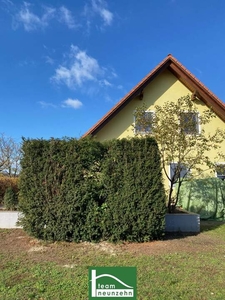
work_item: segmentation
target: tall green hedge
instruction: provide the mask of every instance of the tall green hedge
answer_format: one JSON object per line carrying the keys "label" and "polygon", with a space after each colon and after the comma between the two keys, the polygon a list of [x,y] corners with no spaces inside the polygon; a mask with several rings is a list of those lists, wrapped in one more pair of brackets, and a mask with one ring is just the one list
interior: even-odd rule
{"label": "tall green hedge", "polygon": [[160,165],[160,159],[156,142],[151,138],[139,139],[141,138],[135,138],[131,139],[113,140],[108,145],[108,151],[103,163],[102,175],[107,208],[103,216],[104,220],[103,225],[103,238],[115,241],[121,240],[136,241],[140,242],[147,241],[160,237],[164,229],[165,203],[165,195]]}
{"label": "tall green hedge", "polygon": [[97,241],[103,239],[116,241],[120,240],[139,241],[149,240],[160,237],[164,228],[165,198],[157,145],[152,138],[111,141],[104,144],[88,138],[78,140],[74,139],[28,140],[24,139],[22,148],[23,158],[21,162],[22,168],[20,179],[20,208],[24,216],[21,222],[25,231],[38,238],[50,240],[83,241]]}

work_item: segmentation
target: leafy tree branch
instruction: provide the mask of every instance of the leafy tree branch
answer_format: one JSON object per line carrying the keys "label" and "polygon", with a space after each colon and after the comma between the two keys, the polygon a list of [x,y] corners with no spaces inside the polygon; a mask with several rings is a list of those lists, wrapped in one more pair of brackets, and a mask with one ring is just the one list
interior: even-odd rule
{"label": "leafy tree branch", "polygon": [[[145,104],[137,109],[134,114],[135,118],[135,127],[142,128],[139,131],[135,130],[137,136],[154,136],[159,146],[162,168],[170,184],[168,192],[168,209],[171,213],[176,206],[179,198],[180,189],[182,184],[185,180],[190,180],[195,177],[206,169],[215,170],[216,162],[225,159],[224,153],[219,152],[221,145],[225,138],[225,131],[219,128],[215,128],[212,133],[206,133],[205,126],[211,123],[212,119],[216,117],[215,113],[210,109],[205,109],[200,115],[198,108],[199,100],[192,101],[190,95],[180,97],[177,101],[167,101],[162,106],[156,105],[154,108],[154,113],[152,118],[145,118],[147,109]],[[210,158],[209,153],[214,149],[217,153],[214,158]],[[171,164],[174,164],[173,175],[170,174],[171,168]],[[174,188],[176,183],[176,191]]]}

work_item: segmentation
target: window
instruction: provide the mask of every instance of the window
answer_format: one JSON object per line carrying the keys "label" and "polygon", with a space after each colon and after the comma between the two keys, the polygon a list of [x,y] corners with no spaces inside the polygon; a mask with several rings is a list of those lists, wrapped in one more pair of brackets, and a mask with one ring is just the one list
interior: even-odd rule
{"label": "window", "polygon": [[180,116],[180,123],[182,131],[186,134],[196,134],[200,133],[199,118],[199,113],[193,112],[182,112]]}
{"label": "window", "polygon": [[190,169],[186,166],[182,164],[176,163],[170,163],[170,179],[172,179],[175,184],[178,180],[180,178],[188,177],[188,174],[190,174]]}
{"label": "window", "polygon": [[216,177],[221,179],[224,180],[225,178],[225,163],[218,163],[216,166]]}
{"label": "window", "polygon": [[139,117],[141,121],[137,120],[137,117],[135,117],[135,133],[138,134],[144,134],[151,133],[152,129],[152,122],[154,114],[154,112],[152,111],[146,111]]}

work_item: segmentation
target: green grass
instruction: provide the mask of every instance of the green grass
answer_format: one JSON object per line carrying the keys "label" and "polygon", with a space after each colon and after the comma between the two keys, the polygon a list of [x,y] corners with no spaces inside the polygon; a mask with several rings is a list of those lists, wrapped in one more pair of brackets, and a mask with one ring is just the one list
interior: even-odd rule
{"label": "green grass", "polygon": [[[68,263],[74,268],[67,268],[58,262],[57,258],[51,262],[41,261],[39,254],[29,256],[26,251],[21,251],[15,255],[0,248],[0,300],[23,300],[27,299],[52,300],[77,300],[88,299],[88,266],[137,266],[137,275],[138,299],[154,300],[175,300],[182,299],[186,300],[205,299],[225,299],[225,248],[221,246],[221,240],[225,241],[225,224],[217,227],[204,228],[204,235],[213,239],[214,246],[199,252],[200,247],[196,245],[196,252],[180,251],[170,253],[170,248],[167,254],[149,255],[137,255],[133,253],[122,252],[113,256],[108,253],[100,252],[93,248],[86,251],[81,247],[69,255],[67,250],[66,255],[68,258]],[[63,257],[63,248],[67,249],[64,243],[62,248],[59,242],[60,250],[59,256]],[[195,237],[197,242],[198,236]],[[5,236],[7,239],[7,232]]]}

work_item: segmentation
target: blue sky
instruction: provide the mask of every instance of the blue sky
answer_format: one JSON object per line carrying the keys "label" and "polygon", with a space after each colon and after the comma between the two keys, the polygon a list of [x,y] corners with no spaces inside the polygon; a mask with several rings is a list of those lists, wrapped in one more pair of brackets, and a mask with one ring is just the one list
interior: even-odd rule
{"label": "blue sky", "polygon": [[79,138],[166,56],[170,52],[200,80],[223,101],[225,101],[224,77],[225,55],[225,1],[221,0],[114,0],[77,0],[33,1],[25,2],[17,0],[0,0],[0,99],[1,107],[0,132],[12,137],[19,141],[23,135],[25,138],[75,137]]}

